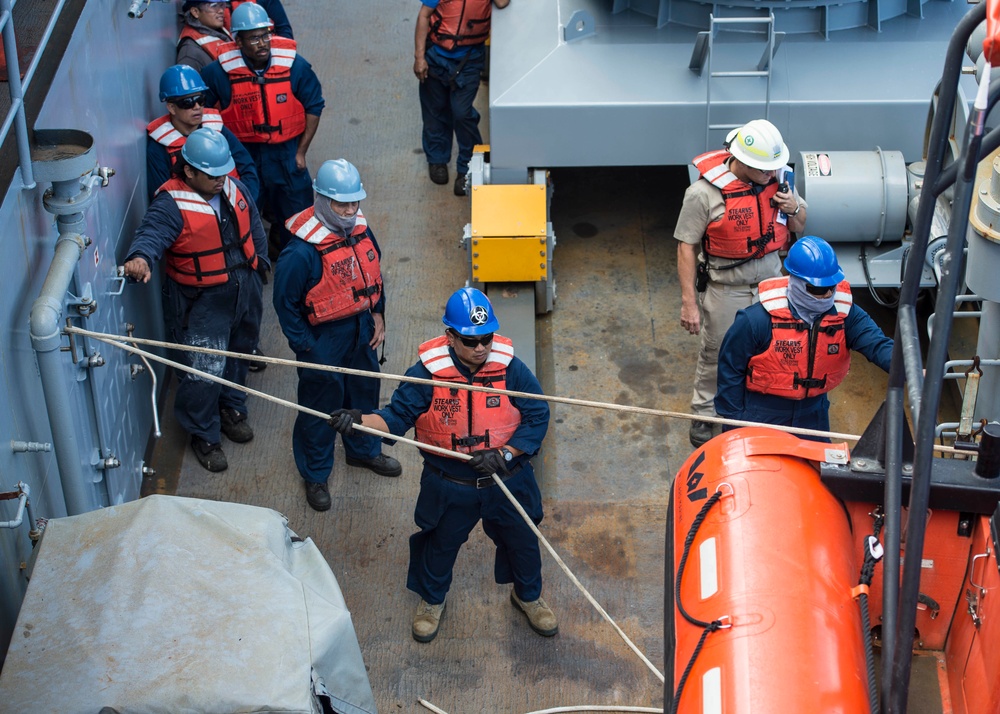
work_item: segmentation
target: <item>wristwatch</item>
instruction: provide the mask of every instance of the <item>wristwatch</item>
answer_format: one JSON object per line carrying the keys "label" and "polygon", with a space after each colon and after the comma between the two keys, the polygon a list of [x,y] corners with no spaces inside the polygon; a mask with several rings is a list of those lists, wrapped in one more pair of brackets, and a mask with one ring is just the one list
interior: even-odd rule
{"label": "wristwatch", "polygon": [[786,215],[793,216],[797,216],[801,209],[801,204],[797,204],[795,211]]}
{"label": "wristwatch", "polygon": [[501,447],[500,451],[504,458],[505,462],[510,463],[513,458],[513,454],[510,450],[505,447]]}

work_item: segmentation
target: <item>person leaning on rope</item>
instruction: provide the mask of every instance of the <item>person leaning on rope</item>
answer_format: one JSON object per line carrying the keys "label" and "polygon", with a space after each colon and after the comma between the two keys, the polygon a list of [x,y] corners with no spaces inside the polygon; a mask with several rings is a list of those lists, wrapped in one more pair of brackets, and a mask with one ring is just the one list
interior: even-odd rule
{"label": "person leaning on rope", "polygon": [[[206,347],[249,354],[258,340],[262,311],[262,281],[260,272],[269,269],[266,239],[258,213],[243,184],[227,175],[235,168],[227,141],[220,133],[208,128],[198,128],[187,137],[170,180],[164,183],[150,204],[132,242],[124,267],[125,276],[143,283],[150,281],[152,265],[163,257],[165,266],[163,308],[167,334],[175,343],[195,347]],[[247,393],[237,390],[180,370],[174,409],[179,423],[191,436],[192,447],[201,466],[216,473],[229,467],[221,445],[221,433],[237,444],[250,441],[255,436],[248,422]],[[247,360],[182,351],[177,358],[185,365],[241,385],[246,385]]]}
{"label": "person leaning on rope", "polygon": [[789,275],[760,282],[760,302],[738,312],[721,345],[718,368],[718,392],[715,399],[716,413],[725,418],[826,431],[830,431],[828,392],[841,383],[849,371],[852,349],[862,353],[868,360],[888,372],[894,341],[887,337],[864,310],[853,303],[851,291],[831,246],[819,237],[805,235],[792,246],[784,263]]}
{"label": "person leaning on rope", "polygon": [[[792,234],[804,230],[807,205],[793,189],[789,190],[780,182],[784,177],[789,151],[776,127],[766,120],[755,120],[729,133],[723,149],[708,152],[692,159],[701,176],[686,190],[674,234],[678,242],[678,274],[682,295],[681,327],[701,337],[690,411],[697,416],[713,416],[719,346],[737,311],[756,301],[759,281],[781,275],[778,249],[787,249]],[[698,447],[712,437],[712,423],[696,419],[688,430],[692,445]]]}
{"label": "person leaning on rope", "polygon": [[[539,541],[500,488],[496,487],[491,475],[497,473],[536,525],[543,517],[541,498],[530,460],[538,451],[549,425],[549,407],[541,400],[402,382],[385,408],[363,415],[357,410],[339,410],[331,414],[330,424],[341,433],[350,433],[355,423],[400,436],[413,427],[418,441],[473,456],[468,461],[421,449],[424,464],[414,518],[420,530],[411,536],[407,587],[420,596],[411,632],[417,642],[430,642],[437,635],[458,551],[478,522],[496,545],[494,575],[499,584],[514,583],[509,597],[513,606],[525,614],[533,631],[550,637],[559,631],[555,616],[540,595],[542,587]],[[446,333],[419,346],[419,360],[406,372],[406,376],[541,394],[540,384],[525,364],[514,355],[512,341],[494,332],[500,327],[487,296],[473,288],[462,288],[449,297],[443,318]]]}

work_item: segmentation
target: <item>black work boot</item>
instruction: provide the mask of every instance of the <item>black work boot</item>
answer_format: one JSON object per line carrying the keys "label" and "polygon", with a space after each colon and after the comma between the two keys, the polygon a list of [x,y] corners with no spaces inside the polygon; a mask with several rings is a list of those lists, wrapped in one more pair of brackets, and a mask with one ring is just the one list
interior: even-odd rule
{"label": "black work boot", "polygon": [[306,499],[309,505],[315,510],[321,512],[329,510],[332,503],[327,484],[325,483],[305,482]]}
{"label": "black work boot", "polygon": [[222,433],[232,441],[238,443],[246,443],[253,439],[254,433],[247,420],[247,415],[231,408],[222,408],[220,412],[221,429]]}
{"label": "black work boot", "polygon": [[712,423],[703,421],[693,421],[689,430],[689,438],[691,443],[695,448],[699,448],[710,440],[714,435]]}
{"label": "black work boot", "polygon": [[430,179],[436,184],[443,185],[448,183],[448,168],[446,164],[429,164],[428,168]]}
{"label": "black work boot", "polygon": [[347,456],[345,461],[349,465],[368,469],[379,475],[389,477],[397,477],[401,475],[402,471],[400,463],[394,458],[384,454],[380,454],[375,457],[370,459],[360,459]]}
{"label": "black work boot", "polygon": [[200,464],[209,471],[214,473],[225,471],[228,467],[228,463],[220,443],[210,443],[199,437],[192,435],[191,442],[193,450]]}

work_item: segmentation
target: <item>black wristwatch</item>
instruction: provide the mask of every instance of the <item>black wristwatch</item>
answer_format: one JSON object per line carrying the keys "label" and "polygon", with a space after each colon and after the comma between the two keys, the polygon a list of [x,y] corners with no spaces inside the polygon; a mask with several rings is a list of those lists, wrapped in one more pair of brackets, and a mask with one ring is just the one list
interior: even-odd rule
{"label": "black wristwatch", "polygon": [[501,447],[500,451],[504,458],[505,462],[510,463],[513,458],[513,454],[510,450],[505,447]]}

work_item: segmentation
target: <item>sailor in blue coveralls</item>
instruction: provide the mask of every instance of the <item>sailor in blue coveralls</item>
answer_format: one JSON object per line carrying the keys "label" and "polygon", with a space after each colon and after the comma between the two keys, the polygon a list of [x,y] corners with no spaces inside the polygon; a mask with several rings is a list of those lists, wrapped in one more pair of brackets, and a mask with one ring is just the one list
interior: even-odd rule
{"label": "sailor in blue coveralls", "polygon": [[[290,218],[287,226],[293,237],[281,253],[275,266],[273,303],[282,329],[298,361],[375,372],[379,371],[377,350],[385,338],[385,298],[380,267],[381,250],[359,207],[366,194],[356,167],[344,159],[324,162],[317,173],[314,205]],[[325,419],[299,412],[293,431],[293,453],[298,470],[304,481],[307,501],[314,510],[325,511],[332,506],[327,484],[334,465],[334,437]],[[298,404],[327,414],[342,407],[372,411],[378,404],[380,382],[376,378],[299,368]],[[402,473],[398,460],[381,453],[381,439],[372,435],[357,433],[343,438],[347,464],[369,469],[382,476],[395,477]]]}
{"label": "sailor in blue coveralls", "polygon": [[[545,401],[404,382],[395,391],[388,406],[369,415],[346,409],[331,413],[331,425],[342,433],[350,433],[356,423],[401,436],[413,426],[418,441],[471,455],[472,460],[462,460],[421,449],[424,465],[414,519],[420,530],[411,536],[407,587],[420,596],[411,631],[417,642],[430,642],[437,634],[458,551],[478,522],[496,545],[494,576],[498,584],[514,583],[510,596],[513,606],[525,614],[533,630],[546,637],[559,631],[555,616],[540,596],[542,587],[540,552],[537,538],[490,476],[497,473],[536,525],[543,519],[542,504],[530,459],[537,454],[548,427],[550,413]],[[473,288],[462,288],[450,297],[444,314],[445,334],[421,344],[419,361],[406,372],[407,376],[542,394],[540,384],[525,364],[514,355],[511,341],[494,332],[500,327],[487,296]]]}
{"label": "sailor in blue coveralls", "polygon": [[792,245],[784,264],[789,276],[760,282],[760,302],[738,311],[734,322],[725,335],[719,351],[718,384],[715,407],[720,417],[825,431],[830,431],[828,394],[848,375],[852,349],[888,372],[894,343],[861,307],[853,303],[849,282],[845,280],[832,247],[820,237],[805,236]]}
{"label": "sailor in blue coveralls", "polygon": [[218,103],[225,124],[245,146],[256,165],[261,182],[261,209],[274,218],[273,226],[280,227],[281,247],[291,237],[283,227],[290,216],[312,205],[313,193],[305,156],[317,129],[325,104],[320,83],[310,64],[297,52],[294,40],[273,36],[270,18],[258,4],[246,2],[233,11],[232,22],[234,42],[222,48],[219,60],[206,66],[200,73],[209,89],[207,99],[210,107]]}
{"label": "sailor in blue coveralls", "polygon": [[[269,268],[265,233],[255,206],[240,182],[227,176],[235,167],[225,138],[213,129],[200,128],[188,135],[172,178],[164,184],[150,205],[134,238],[124,266],[125,276],[144,283],[149,281],[153,264],[163,257],[165,268],[163,307],[168,336],[176,343],[249,354],[257,341],[262,315],[262,282],[259,272]],[[203,467],[216,473],[229,466],[221,446],[220,431],[237,444],[252,440],[253,432],[247,421],[246,393],[182,370],[175,398],[175,414],[182,427],[191,435],[192,448]],[[182,350],[178,359],[187,365],[243,386],[246,382],[247,361]]]}

